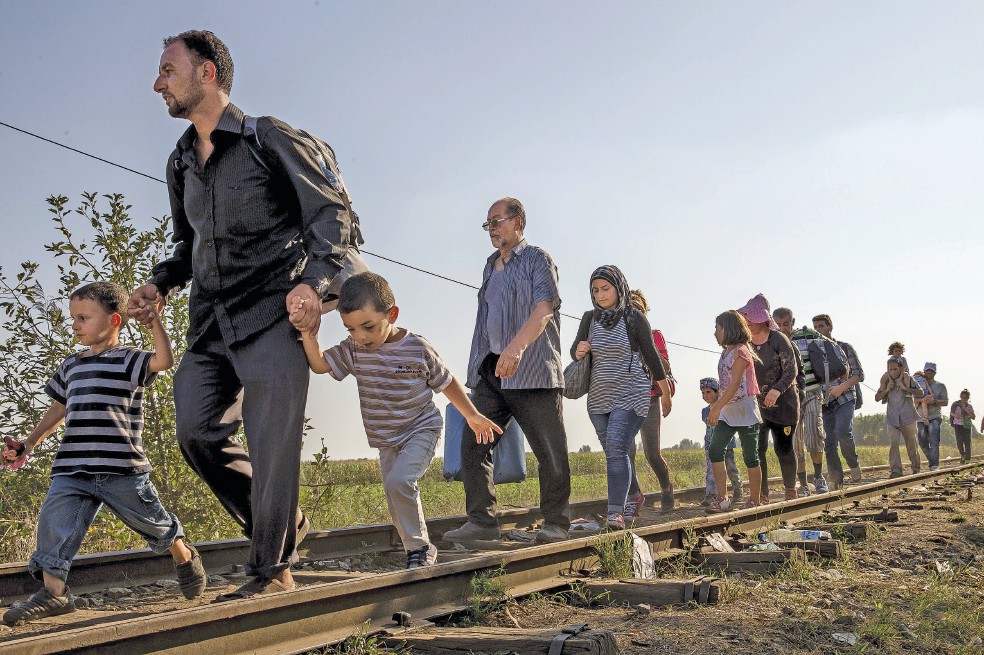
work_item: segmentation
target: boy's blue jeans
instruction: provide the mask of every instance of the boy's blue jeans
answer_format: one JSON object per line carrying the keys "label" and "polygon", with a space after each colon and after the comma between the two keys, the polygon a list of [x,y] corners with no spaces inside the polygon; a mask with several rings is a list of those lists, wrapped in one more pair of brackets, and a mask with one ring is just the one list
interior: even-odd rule
{"label": "boy's blue jeans", "polygon": [[[726,471],[732,486],[732,494],[739,497],[741,494],[742,485],[739,471],[736,464],[734,450],[736,446],[736,441],[733,437],[727,446],[725,456]],[[712,435],[712,430],[709,426],[705,432],[704,443],[706,468],[705,477],[705,498],[711,500],[715,499],[717,494],[709,452]]]}
{"label": "boy's blue jeans", "polygon": [[608,487],[608,513],[622,513],[631,487],[637,490],[639,486],[636,478],[634,463],[630,455],[630,448],[645,419],[631,410],[616,409],[607,414],[588,414],[606,455],[606,467]]}
{"label": "boy's blue jeans", "polygon": [[179,538],[184,538],[183,528],[177,518],[164,509],[148,475],[80,474],[54,476],[39,515],[37,534],[37,549],[31,556],[28,567],[29,573],[36,579],[42,579],[42,571],[65,581],[73,559],[98,511],[103,504],[125,524],[146,539],[149,547],[156,553],[163,553]]}
{"label": "boy's blue jeans", "polygon": [[921,421],[918,424],[918,442],[920,447],[926,455],[929,466],[939,466],[939,453],[941,434],[941,426],[942,418],[938,417],[930,420],[928,424]]}

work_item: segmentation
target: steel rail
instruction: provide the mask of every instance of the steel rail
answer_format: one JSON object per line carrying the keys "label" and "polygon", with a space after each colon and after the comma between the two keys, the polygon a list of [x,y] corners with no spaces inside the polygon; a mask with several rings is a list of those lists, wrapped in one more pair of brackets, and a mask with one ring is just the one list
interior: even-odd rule
{"label": "steel rail", "polygon": [[[173,577],[173,564],[169,554],[159,555],[146,548],[79,555],[73,561],[71,573],[72,588],[78,593],[115,586],[130,586],[152,583],[159,579]],[[393,524],[372,525],[311,531],[303,543],[304,560],[324,560],[391,551],[400,548],[399,536]],[[196,543],[205,567],[211,572],[246,563],[250,541],[240,538],[236,539]],[[37,589],[38,582],[29,575],[26,562],[0,564],[0,597],[9,600],[28,596]],[[501,530],[523,529],[536,524],[542,517],[537,507],[500,510],[498,514]],[[571,503],[571,516],[587,517],[606,513],[607,499],[592,499]],[[427,521],[428,533],[438,535],[460,526],[468,517],[462,516],[432,518]],[[699,502],[704,496],[705,487],[676,489],[674,495],[677,502]],[[889,466],[863,467],[863,473],[887,472]],[[660,493],[646,493],[647,504],[659,501]],[[781,477],[769,479],[781,484]]]}
{"label": "steel rail", "polygon": [[[558,543],[481,556],[414,570],[380,574],[343,581],[311,585],[292,592],[273,594],[235,603],[202,606],[1,642],[0,655],[55,655],[65,653],[81,655],[142,655],[152,653],[170,655],[284,655],[301,652],[343,639],[364,624],[383,626],[395,612],[408,612],[420,619],[444,615],[468,607],[472,578],[477,573],[502,567],[502,584],[515,596],[558,588],[568,583],[573,562],[592,562],[596,535]],[[974,463],[851,487],[835,492],[807,497],[734,512],[637,528],[632,531],[654,545],[656,550],[682,546],[689,536],[732,529],[751,529],[769,524],[779,517],[786,519],[807,518],[869,498],[879,498],[889,492],[976,468],[979,464]]]}

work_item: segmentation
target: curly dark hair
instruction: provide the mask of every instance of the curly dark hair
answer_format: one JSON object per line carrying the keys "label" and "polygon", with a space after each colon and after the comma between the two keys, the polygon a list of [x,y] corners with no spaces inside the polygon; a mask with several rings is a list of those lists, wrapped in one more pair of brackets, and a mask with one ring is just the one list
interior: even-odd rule
{"label": "curly dark hair", "polygon": [[129,294],[121,285],[106,281],[98,281],[80,287],[72,292],[69,300],[90,300],[99,304],[106,312],[119,314],[122,320],[121,325],[126,322],[127,318],[126,310],[129,298]]}
{"label": "curly dark hair", "polygon": [[227,47],[213,32],[205,30],[188,30],[177,35],[165,38],[163,44],[165,48],[178,41],[182,42],[192,54],[196,65],[199,65],[205,61],[211,61],[216,69],[216,77],[219,87],[228,94],[231,92],[234,70],[233,60]]}

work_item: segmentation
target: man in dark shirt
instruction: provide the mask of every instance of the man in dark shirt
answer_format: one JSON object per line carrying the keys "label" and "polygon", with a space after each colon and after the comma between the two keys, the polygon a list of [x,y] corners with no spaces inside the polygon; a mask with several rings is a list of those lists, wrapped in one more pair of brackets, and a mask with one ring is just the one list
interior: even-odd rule
{"label": "man in dark shirt", "polygon": [[[333,179],[325,175],[308,147],[291,127],[275,119],[259,118],[255,138],[244,134],[244,113],[229,101],[234,66],[226,46],[211,32],[191,31],[166,39],[154,90],[162,95],[171,116],[192,121],[167,162],[167,179],[174,226],[172,257],[155,265],[151,280],[132,295],[129,310],[140,321],[191,281],[188,348],[175,375],[176,434],[182,454],[252,541],[246,570],[253,578],[241,588],[216,600],[228,600],[295,588],[289,568],[296,559],[296,546],[306,527],[297,511],[301,441],[309,375],[304,351],[288,319],[288,309],[297,298],[302,306],[297,323],[303,330],[317,330],[331,279],[340,271],[347,247],[358,239],[358,230]],[[242,424],[250,453],[233,438]]]}

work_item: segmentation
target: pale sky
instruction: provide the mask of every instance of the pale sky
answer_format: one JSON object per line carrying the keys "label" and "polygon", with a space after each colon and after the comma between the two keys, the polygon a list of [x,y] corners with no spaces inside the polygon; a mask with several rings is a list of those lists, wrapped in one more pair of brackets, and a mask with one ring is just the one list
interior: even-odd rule
{"label": "pale sky", "polygon": [[[800,325],[822,311],[834,317],[834,336],[854,344],[873,387],[884,367],[889,342],[902,339],[911,365],[934,360],[953,400],[962,387],[984,396],[978,377],[982,320],[979,218],[984,207],[979,178],[984,166],[984,5],[977,2],[689,2],[415,2],[256,2],[84,3],[3,1],[0,34],[0,120],[159,177],[186,122],[170,118],[153,85],[163,37],[191,28],[211,29],[228,44],[236,64],[232,100],[251,115],[274,115],[333,144],[362,221],[368,250],[474,284],[492,248],[480,225],[492,201],[508,194],[526,203],[528,241],[549,251],[558,265],[564,313],[578,316],[590,306],[588,275],[600,264],[617,264],[654,305],[649,318],[672,341],[714,350],[713,317],[762,291],[774,305],[792,306]],[[41,246],[55,238],[44,198],[64,193],[77,203],[83,190],[124,193],[140,226],[169,211],[165,186],[0,127],[0,265],[9,275],[25,257],[55,268]],[[403,326],[428,338],[462,381],[476,312],[476,292],[367,256],[394,287]],[[304,450],[312,453],[323,436],[333,458],[376,456],[364,439],[354,381],[315,376],[307,408],[315,429]],[[716,373],[717,355],[670,346],[671,361],[680,384],[671,416],[664,421],[664,446],[703,436],[697,380]],[[565,403],[569,446],[599,448],[582,399]],[[335,314],[327,316],[320,338],[326,347],[345,337]],[[565,359],[578,322],[562,320]],[[864,411],[878,411],[870,391]]]}

